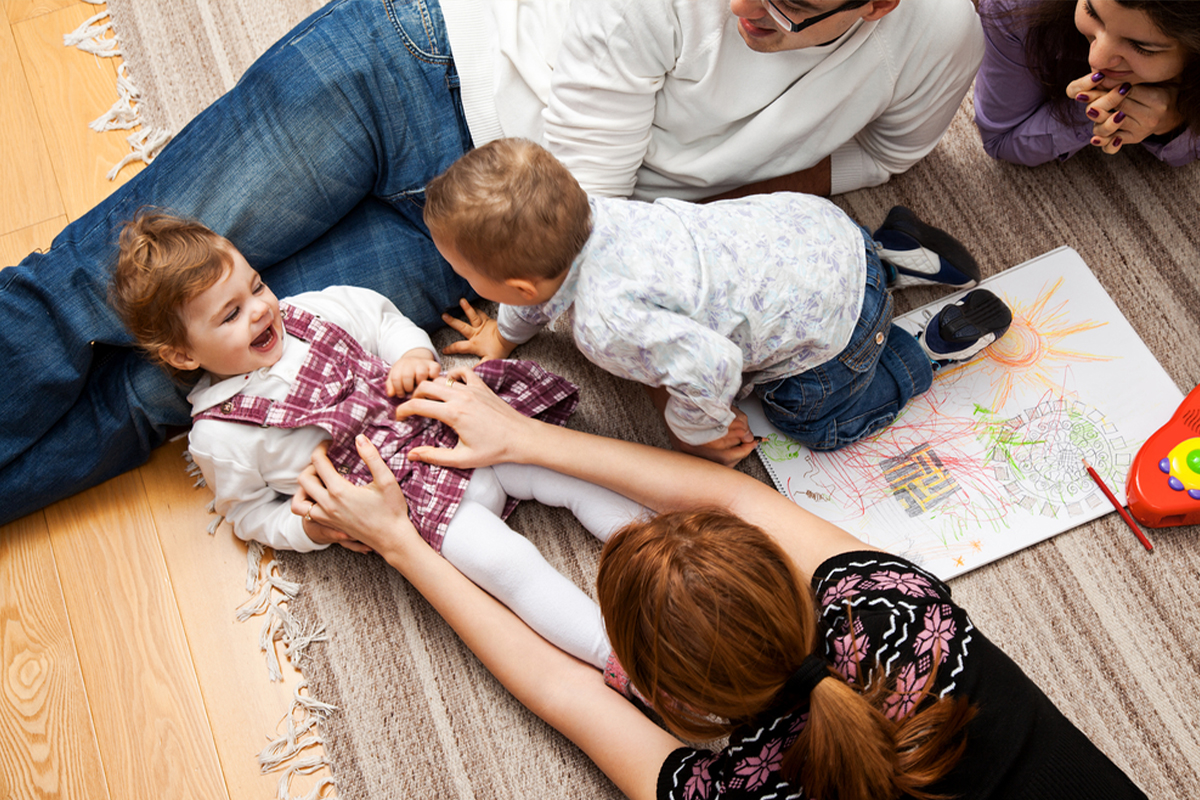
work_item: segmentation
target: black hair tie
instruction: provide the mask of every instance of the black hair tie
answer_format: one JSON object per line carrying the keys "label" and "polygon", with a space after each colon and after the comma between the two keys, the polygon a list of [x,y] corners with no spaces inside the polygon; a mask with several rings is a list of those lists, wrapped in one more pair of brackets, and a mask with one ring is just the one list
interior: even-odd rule
{"label": "black hair tie", "polygon": [[797,669],[788,679],[779,694],[777,705],[783,705],[789,708],[794,708],[807,701],[816,685],[826,677],[830,677],[829,664],[822,656],[812,653],[806,657]]}

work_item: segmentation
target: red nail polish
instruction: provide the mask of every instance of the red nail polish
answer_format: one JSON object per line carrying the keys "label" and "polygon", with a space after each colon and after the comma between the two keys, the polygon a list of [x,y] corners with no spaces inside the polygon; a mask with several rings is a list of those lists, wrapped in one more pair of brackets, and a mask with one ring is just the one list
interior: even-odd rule
{"label": "red nail polish", "polygon": [[1091,144],[1095,146],[1099,146],[1101,143],[1101,141],[1099,137],[1093,137],[1091,140]]}
{"label": "red nail polish", "polygon": [[1077,95],[1075,99],[1079,102],[1086,102],[1088,99],[1088,95],[1083,93]]}
{"label": "red nail polish", "polygon": [[1132,85],[1128,83],[1124,83],[1118,88],[1118,93],[1123,96],[1128,93]]}
{"label": "red nail polish", "polygon": [[1089,117],[1094,118],[1098,118],[1099,114],[1099,111],[1095,109],[1088,109],[1086,113]]}
{"label": "red nail polish", "polygon": [[1112,142],[1112,147],[1119,147],[1122,143],[1122,139],[1119,137],[1115,137]]}
{"label": "red nail polish", "polygon": [[1104,76],[1102,72],[1096,72],[1090,77],[1094,82],[1098,83],[1103,80]]}
{"label": "red nail polish", "polygon": [[1113,120],[1114,122],[1119,123],[1124,119],[1126,115],[1123,111],[1119,111],[1114,115]]}

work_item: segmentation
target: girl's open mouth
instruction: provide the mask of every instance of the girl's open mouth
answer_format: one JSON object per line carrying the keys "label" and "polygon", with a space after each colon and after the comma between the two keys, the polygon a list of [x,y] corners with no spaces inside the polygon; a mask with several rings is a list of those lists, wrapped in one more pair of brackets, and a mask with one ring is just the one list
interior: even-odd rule
{"label": "girl's open mouth", "polygon": [[277,338],[274,326],[268,326],[261,334],[252,341],[251,348],[258,350],[269,350],[274,344]]}

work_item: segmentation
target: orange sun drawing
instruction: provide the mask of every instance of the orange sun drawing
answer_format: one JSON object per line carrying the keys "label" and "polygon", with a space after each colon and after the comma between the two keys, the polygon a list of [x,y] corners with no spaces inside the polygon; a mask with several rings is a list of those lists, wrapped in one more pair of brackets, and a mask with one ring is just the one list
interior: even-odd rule
{"label": "orange sun drawing", "polygon": [[997,388],[992,409],[1003,408],[1017,386],[1038,385],[1048,388],[1059,387],[1061,369],[1072,363],[1109,361],[1113,357],[1074,350],[1064,346],[1064,341],[1071,337],[1104,326],[1108,323],[1089,319],[1070,321],[1068,314],[1068,301],[1064,299],[1052,303],[1064,280],[1060,278],[1046,288],[1031,302],[1015,301],[1007,296],[1003,297],[1013,313],[1013,322],[1003,338],[986,349],[981,357],[943,372],[943,377],[948,378],[956,372],[967,369],[984,371]]}

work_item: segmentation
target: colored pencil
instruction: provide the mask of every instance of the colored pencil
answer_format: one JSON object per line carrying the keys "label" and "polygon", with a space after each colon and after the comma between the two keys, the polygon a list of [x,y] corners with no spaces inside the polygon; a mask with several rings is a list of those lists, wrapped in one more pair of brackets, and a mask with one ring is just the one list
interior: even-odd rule
{"label": "colored pencil", "polygon": [[1089,475],[1102,491],[1116,510],[1141,542],[1147,551],[1153,551],[1153,545],[1143,533],[1128,512],[1120,503],[1097,472],[1092,468],[1085,458],[1083,463]]}

